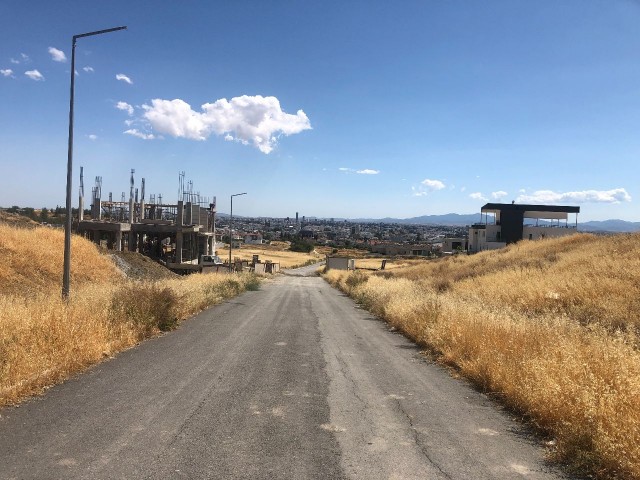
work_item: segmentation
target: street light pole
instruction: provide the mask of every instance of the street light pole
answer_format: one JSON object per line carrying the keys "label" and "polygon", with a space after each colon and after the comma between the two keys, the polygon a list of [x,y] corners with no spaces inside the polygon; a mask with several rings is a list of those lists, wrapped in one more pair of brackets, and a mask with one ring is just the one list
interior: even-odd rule
{"label": "street light pole", "polygon": [[229,272],[233,271],[232,270],[231,261],[232,263],[232,235],[233,213],[233,197],[247,194],[245,191],[244,193],[232,194],[231,197],[230,218],[229,237]]}
{"label": "street light pole", "polygon": [[71,204],[72,190],[73,136],[74,104],[75,70],[75,52],[76,42],[78,38],[107,33],[125,29],[128,28],[125,26],[118,27],[75,35],[72,38],[70,96],[69,121],[68,152],[67,173],[66,194],[66,213],[65,230],[64,253],[63,279],[62,296],[65,300],[69,298],[70,290],[71,241],[72,217],[72,208]]}

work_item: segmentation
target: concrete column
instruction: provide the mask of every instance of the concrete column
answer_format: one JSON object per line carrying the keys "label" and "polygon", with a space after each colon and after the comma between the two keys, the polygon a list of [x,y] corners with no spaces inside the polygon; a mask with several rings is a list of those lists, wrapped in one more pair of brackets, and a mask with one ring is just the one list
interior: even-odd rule
{"label": "concrete column", "polygon": [[182,201],[178,201],[177,208],[177,213],[176,224],[179,228],[180,227],[185,224],[184,223],[184,202]]}
{"label": "concrete column", "polygon": [[142,222],[140,221],[144,220],[145,210],[145,204],[144,200],[141,200],[140,202],[140,206],[139,221]]}
{"label": "concrete column", "polygon": [[132,231],[129,231],[128,238],[128,250],[134,252],[136,251],[136,239],[137,235]]}
{"label": "concrete column", "polygon": [[192,202],[187,202],[186,205],[186,224],[191,226],[194,222],[193,221],[193,206]]}
{"label": "concrete column", "polygon": [[115,236],[116,237],[115,248],[116,251],[122,251],[122,232],[120,231],[116,231]]}
{"label": "concrete column", "polygon": [[83,196],[79,196],[78,216],[79,222],[83,221],[83,219],[84,211],[83,213],[84,207],[84,200]]}
{"label": "concrete column", "polygon": [[135,223],[135,206],[133,197],[131,197],[129,201],[129,223]]}
{"label": "concrete column", "polygon": [[176,231],[176,243],[175,262],[178,263],[182,263],[182,258],[183,238],[183,234],[181,230]]}

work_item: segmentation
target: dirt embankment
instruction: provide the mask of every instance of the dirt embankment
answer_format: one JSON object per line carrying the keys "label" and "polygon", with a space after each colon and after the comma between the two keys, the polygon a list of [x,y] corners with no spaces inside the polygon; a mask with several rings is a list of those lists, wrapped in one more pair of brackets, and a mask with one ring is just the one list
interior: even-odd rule
{"label": "dirt embankment", "polygon": [[126,252],[110,252],[109,256],[112,258],[118,268],[129,278],[137,280],[148,280],[155,281],[175,278],[179,276],[154,260],[139,253]]}

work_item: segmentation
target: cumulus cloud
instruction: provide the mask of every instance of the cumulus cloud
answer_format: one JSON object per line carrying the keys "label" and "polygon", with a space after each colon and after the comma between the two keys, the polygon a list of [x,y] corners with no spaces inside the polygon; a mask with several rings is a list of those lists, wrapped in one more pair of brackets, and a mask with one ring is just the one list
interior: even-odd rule
{"label": "cumulus cloud", "polygon": [[116,79],[120,81],[123,81],[128,84],[133,84],[132,80],[127,76],[127,75],[119,73],[121,74],[116,74]]}
{"label": "cumulus cloud", "polygon": [[502,200],[506,195],[507,197],[508,193],[504,191],[497,191],[491,193],[491,198],[495,200]]}
{"label": "cumulus cloud", "polygon": [[83,66],[83,71],[85,71],[87,73],[93,73],[94,71],[93,67],[89,66],[85,66],[84,68]]}
{"label": "cumulus cloud", "polygon": [[631,201],[631,197],[623,187],[605,191],[589,190],[570,192],[556,192],[549,190],[540,190],[528,195],[520,195],[516,201],[522,203],[542,203],[547,204],[570,203],[609,203],[614,204]]}
{"label": "cumulus cloud", "polygon": [[123,133],[137,137],[146,140],[152,140],[156,138],[158,138],[152,134],[148,134],[140,131],[134,128],[135,129],[130,129],[123,132]]}
{"label": "cumulus cloud", "polygon": [[127,112],[129,116],[133,116],[134,110],[133,106],[132,106],[126,102],[122,101],[118,101],[115,106],[118,109]]}
{"label": "cumulus cloud", "polygon": [[439,180],[428,179],[428,178],[420,182],[420,184],[418,187],[412,186],[412,191],[413,196],[425,196],[432,192],[446,188],[445,184]]}
{"label": "cumulus cloud", "polygon": [[201,106],[202,112],[194,111],[189,104],[180,99],[169,100],[153,99],[150,105],[143,105],[144,117],[156,131],[173,136],[195,140],[205,140],[212,134],[224,136],[227,140],[234,140],[246,145],[251,144],[267,155],[276,147],[279,136],[287,136],[311,129],[309,119],[301,109],[295,115],[286,113],[281,109],[280,102],[276,97],[250,96],[245,95],[240,97],[234,97],[230,101],[225,98],[217,100],[213,103],[206,103]]}
{"label": "cumulus cloud", "polygon": [[379,170],[369,169],[364,169],[360,170],[358,170],[355,172],[359,174],[372,175],[376,175],[380,173],[380,171]]}
{"label": "cumulus cloud", "polygon": [[469,193],[469,197],[475,200],[486,201],[488,201],[488,197],[487,199],[481,192],[475,192],[470,194]]}
{"label": "cumulus cloud", "polygon": [[443,182],[439,180],[434,180],[430,179],[426,178],[428,179],[424,179],[421,183],[427,190],[432,191],[440,190],[445,188],[445,186]]}
{"label": "cumulus cloud", "polygon": [[98,138],[97,135],[93,134],[89,134],[88,137],[90,140],[94,141]]}
{"label": "cumulus cloud", "polygon": [[5,77],[8,77],[13,76],[13,72],[14,73],[12,69],[1,69],[0,72],[1,75]]}
{"label": "cumulus cloud", "polygon": [[25,72],[25,75],[29,78],[36,81],[44,81],[45,79],[44,77],[38,70],[34,69],[35,70],[30,70]]}
{"label": "cumulus cloud", "polygon": [[51,56],[52,60],[58,62],[66,62],[67,58],[64,52],[54,47],[50,47],[49,46],[48,51]]}

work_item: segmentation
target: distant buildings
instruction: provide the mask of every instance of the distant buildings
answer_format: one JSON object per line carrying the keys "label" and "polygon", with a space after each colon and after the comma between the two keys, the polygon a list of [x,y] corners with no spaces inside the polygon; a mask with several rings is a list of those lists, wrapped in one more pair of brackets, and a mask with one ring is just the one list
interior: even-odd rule
{"label": "distant buildings", "polygon": [[[488,203],[482,207],[481,212],[484,216],[484,223],[473,224],[469,229],[468,252],[473,253],[481,251],[502,248],[509,244],[525,239],[532,240],[570,235],[577,232],[577,215],[580,211],[580,207],[574,206],[554,206],[544,205]],[[569,214],[575,214],[575,223],[569,223]]]}

